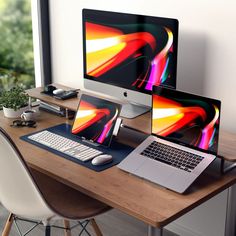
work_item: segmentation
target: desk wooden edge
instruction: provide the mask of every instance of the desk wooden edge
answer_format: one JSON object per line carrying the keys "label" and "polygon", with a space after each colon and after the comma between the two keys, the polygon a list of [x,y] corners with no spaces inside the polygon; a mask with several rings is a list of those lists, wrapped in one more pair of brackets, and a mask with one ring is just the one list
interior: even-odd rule
{"label": "desk wooden edge", "polygon": [[213,192],[206,196],[200,199],[193,204],[166,219],[160,220],[162,219],[156,219],[156,221],[153,221],[148,218],[147,218],[140,214],[137,214],[132,211],[106,199],[105,200],[94,192],[91,192],[70,182],[68,182],[64,179],[59,176],[55,175],[50,172],[48,172],[44,169],[39,168],[39,167],[29,163],[27,164],[32,168],[37,170],[55,179],[60,182],[73,188],[79,191],[102,202],[104,202],[111,207],[115,209],[117,209],[150,225],[154,227],[162,228],[190,211],[202,204],[231,186],[236,183],[236,179],[233,179],[223,186],[213,191]]}

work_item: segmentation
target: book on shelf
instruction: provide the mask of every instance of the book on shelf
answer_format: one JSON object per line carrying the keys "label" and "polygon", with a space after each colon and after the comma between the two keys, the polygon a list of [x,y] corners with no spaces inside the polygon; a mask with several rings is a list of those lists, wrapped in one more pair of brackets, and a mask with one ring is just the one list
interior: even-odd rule
{"label": "book on shelf", "polygon": [[41,101],[40,104],[41,107],[49,108],[57,111],[61,111],[65,108],[63,108],[57,105],[53,104],[51,104]]}
{"label": "book on shelf", "polygon": [[66,115],[66,113],[65,109],[59,106],[52,104],[51,104],[41,101],[40,104],[40,109],[41,109],[48,112],[53,113],[57,115],[64,116]]}
{"label": "book on shelf", "polygon": [[54,114],[59,116],[66,117],[69,119],[73,119],[75,114],[75,112],[70,110],[66,110],[66,109],[54,104],[50,104],[42,101],[40,103],[40,109]]}

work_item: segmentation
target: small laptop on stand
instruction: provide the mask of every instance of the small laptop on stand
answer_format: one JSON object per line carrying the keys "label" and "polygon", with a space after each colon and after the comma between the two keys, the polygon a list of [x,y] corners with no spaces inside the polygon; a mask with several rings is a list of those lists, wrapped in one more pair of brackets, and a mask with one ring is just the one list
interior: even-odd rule
{"label": "small laptop on stand", "polygon": [[64,137],[65,133],[59,134],[46,130],[41,131],[28,136],[28,139],[47,147],[60,153],[65,154],[80,161],[84,162],[89,161],[102,154],[106,154],[99,149],[95,148],[96,146],[109,147],[112,139],[117,119],[120,113],[121,105],[107,100],[83,94],[82,93],[80,100],[74,121],[71,131],[71,133],[75,139],[71,139],[70,137]]}
{"label": "small laptop on stand", "polygon": [[146,139],[117,166],[123,170],[153,182],[180,193],[184,192],[210,164],[216,158],[218,145],[220,114],[221,101],[178,91],[162,87],[154,87],[152,99],[152,134]]}

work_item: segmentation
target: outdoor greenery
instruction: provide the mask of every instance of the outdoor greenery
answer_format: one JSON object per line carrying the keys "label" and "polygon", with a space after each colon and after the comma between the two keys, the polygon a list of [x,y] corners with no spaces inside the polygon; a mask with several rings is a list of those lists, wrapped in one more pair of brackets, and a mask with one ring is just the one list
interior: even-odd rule
{"label": "outdoor greenery", "polygon": [[0,98],[0,104],[4,107],[8,108],[12,108],[12,109],[16,110],[25,106],[28,104],[28,97],[29,97],[25,92],[23,88],[19,86],[17,86],[12,88],[8,91],[3,91]]}
{"label": "outdoor greenery", "polygon": [[34,69],[33,50],[32,31],[31,8],[31,0],[0,0],[0,94],[3,90],[7,90],[18,84],[25,88],[29,88],[34,86],[35,79],[34,78]]}

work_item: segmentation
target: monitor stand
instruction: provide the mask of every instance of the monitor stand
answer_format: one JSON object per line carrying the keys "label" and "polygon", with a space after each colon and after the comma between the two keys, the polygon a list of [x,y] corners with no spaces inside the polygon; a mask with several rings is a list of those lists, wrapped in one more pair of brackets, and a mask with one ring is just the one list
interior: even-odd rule
{"label": "monitor stand", "polygon": [[143,106],[144,105],[139,105],[128,103],[127,104],[123,104],[122,107],[120,115],[121,116],[125,118],[131,119],[136,118],[136,117],[141,115],[149,111],[150,111],[151,107]]}

